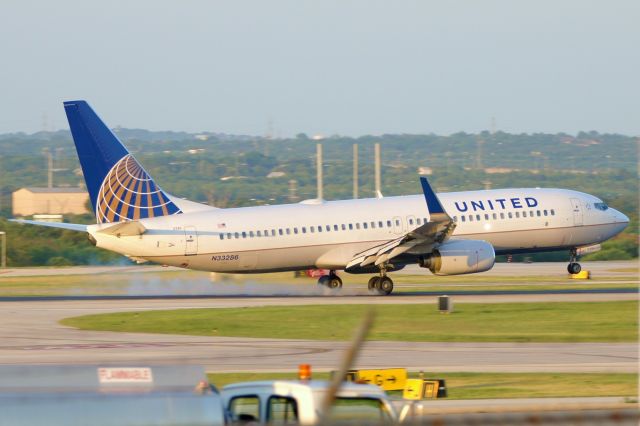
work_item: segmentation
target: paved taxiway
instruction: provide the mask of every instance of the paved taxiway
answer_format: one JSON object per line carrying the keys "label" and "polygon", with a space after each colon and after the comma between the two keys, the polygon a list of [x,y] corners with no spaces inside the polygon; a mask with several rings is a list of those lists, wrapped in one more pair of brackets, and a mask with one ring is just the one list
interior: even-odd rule
{"label": "paved taxiway", "polygon": [[[151,272],[184,271],[180,268],[152,265],[132,265],[130,266],[84,266],[62,267],[40,267],[0,269],[0,277],[24,277],[28,276],[105,274],[122,273],[130,274],[132,273]],[[545,276],[551,278],[567,278],[566,264],[562,262],[540,262],[538,263],[496,263],[491,270],[473,275],[486,277],[497,276],[501,277],[510,276]],[[629,261],[609,261],[581,262],[582,268],[591,272],[593,276],[624,277],[628,278],[631,276],[637,279],[638,260]],[[431,276],[426,270],[415,265],[411,265],[393,274],[411,274]],[[630,272],[635,269],[636,273]],[[348,277],[349,273],[344,275]]]}
{"label": "paved taxiway", "polygon": [[[81,331],[59,325],[57,321],[66,317],[96,313],[157,309],[208,308],[347,303],[429,303],[435,309],[435,296],[399,296],[381,297],[227,297],[200,299],[141,299],[67,300],[0,302],[0,364],[49,363],[74,364],[116,363],[143,364],[167,363],[171,364],[186,363],[204,365],[208,371],[279,371],[295,369],[298,363],[311,363],[316,370],[335,369],[346,343],[319,341],[187,336]],[[429,371],[528,372],[636,372],[638,363],[638,348],[636,343],[432,343],[407,342],[367,342],[356,365],[370,368],[396,366]],[[531,302],[532,295],[494,295],[490,296],[459,296],[469,301],[512,301],[525,297]],[[574,300],[581,297],[585,300],[603,300],[607,295],[592,294],[568,295],[539,295],[543,300]],[[637,298],[637,294],[616,294],[615,298]]]}

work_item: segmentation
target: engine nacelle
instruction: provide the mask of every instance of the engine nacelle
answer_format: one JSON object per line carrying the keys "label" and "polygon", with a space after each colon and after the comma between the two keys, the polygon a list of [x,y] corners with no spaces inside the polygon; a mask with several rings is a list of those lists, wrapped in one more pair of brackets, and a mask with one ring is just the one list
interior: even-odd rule
{"label": "engine nacelle", "polygon": [[493,247],[489,242],[478,240],[454,240],[445,242],[439,246],[431,253],[420,260],[419,265],[429,269],[434,275],[453,275],[482,272],[492,269],[495,262],[495,252]]}

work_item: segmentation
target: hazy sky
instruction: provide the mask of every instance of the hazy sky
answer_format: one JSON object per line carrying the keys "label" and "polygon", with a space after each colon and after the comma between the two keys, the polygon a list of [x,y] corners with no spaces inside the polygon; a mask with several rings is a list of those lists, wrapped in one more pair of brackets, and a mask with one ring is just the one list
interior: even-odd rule
{"label": "hazy sky", "polygon": [[68,128],[61,101],[85,98],[109,125],[159,130],[214,131],[241,134],[266,134],[270,122],[278,135],[293,135],[299,132],[314,134],[448,133],[489,129],[494,116],[498,129],[513,132],[576,132],[582,129],[640,135],[640,1],[539,1],[374,1],[370,0],[266,1],[166,1],[150,0],[104,1],[45,1],[3,0],[0,9],[0,132]]}

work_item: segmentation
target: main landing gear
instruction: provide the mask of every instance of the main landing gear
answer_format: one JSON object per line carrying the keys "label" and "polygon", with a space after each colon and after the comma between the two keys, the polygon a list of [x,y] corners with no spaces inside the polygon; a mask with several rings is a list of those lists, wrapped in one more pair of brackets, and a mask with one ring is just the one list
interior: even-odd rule
{"label": "main landing gear", "polygon": [[318,280],[318,285],[322,285],[328,288],[333,289],[338,289],[342,288],[343,283],[340,277],[336,274],[334,270],[331,270],[329,275],[325,275],[321,276]]}
{"label": "main landing gear", "polygon": [[389,295],[393,290],[393,281],[386,274],[386,267],[381,267],[380,272],[380,276],[375,276],[370,279],[368,283],[368,287],[369,291],[375,291],[382,295]]}
{"label": "main landing gear", "polygon": [[580,273],[581,269],[581,265],[577,262],[577,251],[575,248],[570,250],[570,262],[568,265],[567,269],[570,275],[571,274],[576,274]]}

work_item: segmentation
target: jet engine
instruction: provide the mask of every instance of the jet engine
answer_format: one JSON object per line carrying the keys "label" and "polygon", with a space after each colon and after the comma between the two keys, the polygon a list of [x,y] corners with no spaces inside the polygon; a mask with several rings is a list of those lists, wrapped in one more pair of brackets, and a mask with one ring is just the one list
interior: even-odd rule
{"label": "jet engine", "polygon": [[420,258],[419,265],[430,270],[434,275],[455,275],[488,271],[492,268],[495,262],[495,252],[493,247],[489,242],[478,240],[454,240],[448,241],[440,245],[429,254]]}

